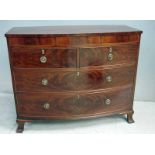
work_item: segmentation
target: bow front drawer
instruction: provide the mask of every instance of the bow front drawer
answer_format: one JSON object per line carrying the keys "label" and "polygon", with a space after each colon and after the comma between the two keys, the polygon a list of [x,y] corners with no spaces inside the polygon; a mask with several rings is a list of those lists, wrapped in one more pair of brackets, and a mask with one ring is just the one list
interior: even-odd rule
{"label": "bow front drawer", "polygon": [[19,114],[20,117],[24,116],[25,117],[32,117],[49,118],[47,117],[59,118],[63,119],[68,118],[73,119],[75,115],[76,118],[81,117],[88,117],[102,114],[106,113],[110,113],[119,111],[124,110],[131,107],[131,103],[132,99],[131,97],[132,93],[132,87],[127,87],[122,89],[103,92],[98,93],[78,94],[73,93],[69,94],[63,94],[41,93],[18,93],[17,96],[17,103],[18,101],[17,107]]}
{"label": "bow front drawer", "polygon": [[74,91],[91,90],[104,89],[118,86],[122,86],[128,84],[132,84],[134,78],[135,70],[134,66],[129,66],[131,67],[124,67],[107,69],[95,70],[88,70],[60,71],[62,72],[50,69],[38,69],[40,70],[34,69],[18,69],[14,70],[16,85],[15,83],[16,91],[54,91],[52,92],[59,91]]}

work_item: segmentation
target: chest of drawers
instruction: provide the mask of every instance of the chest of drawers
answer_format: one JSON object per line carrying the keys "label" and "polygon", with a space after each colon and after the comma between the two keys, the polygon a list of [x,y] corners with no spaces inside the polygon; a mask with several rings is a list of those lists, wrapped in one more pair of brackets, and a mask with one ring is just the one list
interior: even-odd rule
{"label": "chest of drawers", "polygon": [[56,26],[54,27],[36,27],[14,28],[6,33],[12,77],[13,88],[14,92],[16,106],[18,127],[16,132],[23,132],[24,128],[24,123],[36,120],[60,120],[81,119],[98,117],[116,114],[127,114],[127,121],[130,123],[134,122],[132,118],[133,112],[133,105],[136,76],[140,39],[142,31],[126,26]]}

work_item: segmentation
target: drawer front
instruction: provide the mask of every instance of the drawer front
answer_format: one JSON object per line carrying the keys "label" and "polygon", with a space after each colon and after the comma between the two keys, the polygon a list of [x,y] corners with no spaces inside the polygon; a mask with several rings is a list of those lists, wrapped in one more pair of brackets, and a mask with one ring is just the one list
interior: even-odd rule
{"label": "drawer front", "polygon": [[15,80],[15,85],[16,91],[74,91],[79,90],[77,91],[88,90],[93,90],[109,88],[118,86],[122,86],[128,84],[133,84],[133,82],[135,71],[135,67],[133,66],[129,66],[131,67],[125,67],[109,69],[99,70],[93,70],[65,71],[54,71],[50,69],[42,69],[38,70],[32,69],[18,69],[14,70]]}
{"label": "drawer front", "polygon": [[[105,35],[99,34],[92,34],[70,35],[68,34],[59,36],[43,35],[21,35],[23,36],[17,35],[11,36],[7,38],[9,45],[11,46],[28,45],[26,46],[37,45],[49,45],[53,47],[56,46],[68,46],[87,45],[96,45],[110,43],[135,42],[139,42],[140,38],[140,34],[135,32],[136,33],[132,32],[133,33],[122,33],[104,34]],[[94,32],[97,33],[99,32]]]}
{"label": "drawer front", "polygon": [[80,51],[80,67],[94,66],[111,65],[116,64],[129,63],[127,62],[133,63],[131,62],[135,63],[137,61],[138,55],[138,46],[136,45],[123,45],[119,46],[106,47],[94,48],[81,48]]}
{"label": "drawer front", "polygon": [[76,49],[46,49],[28,48],[11,48],[11,52],[13,67],[20,68],[26,68],[24,67],[31,68],[38,68],[36,67],[43,68],[47,67],[52,68],[76,68],[77,64],[77,54]]}
{"label": "drawer front", "polygon": [[77,78],[77,90],[94,90],[110,88],[114,87],[121,86],[129,84],[133,84],[134,77],[135,73],[135,67],[133,66],[129,66],[131,67],[127,67],[113,68],[109,69],[97,70],[79,71],[79,74]]}
{"label": "drawer front", "polygon": [[89,45],[93,45],[100,44],[101,42],[100,35],[90,34],[92,35],[80,35],[76,36],[72,35],[68,36],[70,35],[55,36],[49,36],[51,35],[43,36],[45,35],[39,36],[24,36],[24,35],[20,37],[21,36],[13,37],[9,37],[8,39],[8,43],[12,46],[26,45],[27,46],[36,45],[40,45],[53,46],[51,47],[57,46],[62,47],[66,46]]}
{"label": "drawer front", "polygon": [[15,87],[16,91],[73,91],[77,88],[75,86],[76,84],[76,72],[72,71],[64,71],[66,72],[60,71],[55,71],[48,69],[18,69],[14,70],[15,83]]}
{"label": "drawer front", "polygon": [[122,89],[104,92],[89,94],[78,94],[80,95],[72,94],[63,94],[41,93],[17,93],[17,107],[18,113],[20,117],[41,117],[39,118],[46,117],[58,117],[56,118],[62,117],[64,120],[65,116],[67,118],[72,117],[70,118],[77,117],[81,117],[95,115],[100,114],[104,114],[121,110],[127,110],[131,109],[132,105],[132,87],[127,87]]}
{"label": "drawer front", "polygon": [[126,33],[128,34],[123,33],[125,34],[121,33],[123,34],[117,33],[113,34],[108,34],[101,36],[101,42],[104,43],[114,43],[129,42],[138,42],[140,39],[140,35],[137,33]]}
{"label": "drawer front", "polygon": [[22,35],[23,36],[18,35],[16,36],[8,37],[7,40],[10,46],[14,46],[25,45],[27,46],[32,45],[47,45],[54,46],[56,45],[55,40],[55,38],[50,36],[42,35],[43,36],[24,35],[26,36]]}

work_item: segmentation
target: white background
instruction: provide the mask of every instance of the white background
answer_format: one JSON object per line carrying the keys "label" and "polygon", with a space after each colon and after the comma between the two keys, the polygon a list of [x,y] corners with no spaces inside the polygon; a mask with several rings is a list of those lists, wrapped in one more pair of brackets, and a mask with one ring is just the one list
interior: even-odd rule
{"label": "white background", "polygon": [[[33,154],[42,155],[52,155],[50,154],[59,155],[61,154],[66,155],[83,155],[92,155],[117,154],[121,155],[128,154],[126,155],[136,154],[147,155],[145,154],[154,155],[155,153],[154,145],[155,135],[110,135],[96,134],[98,135],[88,133],[87,135],[78,134],[74,135],[68,135],[60,134],[52,135],[46,134],[42,135],[36,134],[38,135],[0,135],[0,154],[5,155],[16,154],[29,155]],[[0,19],[21,19],[25,20],[33,19],[31,20],[38,19],[40,20],[47,19],[51,20],[56,19],[69,19],[73,20],[80,19],[87,20],[85,19],[98,20],[107,20],[122,19],[120,20],[128,19],[132,20],[143,19],[155,19],[154,0],[132,0],[128,1],[122,0],[42,0],[11,0],[0,0]],[[147,69],[153,72],[155,66],[151,66],[151,61],[154,65],[154,54],[149,56],[149,60],[144,58],[147,57],[154,46],[155,43],[152,39],[151,46],[144,46],[149,48],[145,51],[145,56],[143,57],[143,61],[146,60],[148,64],[144,68],[147,72]],[[0,39],[2,41],[2,45],[0,42],[0,57],[7,57],[3,44],[5,44],[4,39]],[[1,68],[5,67],[8,68],[7,63],[8,65],[7,59],[0,59],[4,62],[0,64]],[[0,88],[3,92],[10,93],[10,85],[7,90],[1,87]],[[154,38],[152,29],[150,35],[147,36],[146,42],[150,37]],[[11,25],[8,27],[4,27],[0,32],[4,32],[13,25]],[[9,77],[9,70],[7,69],[5,75]],[[0,78],[3,74],[4,69],[1,69],[0,72],[1,73]],[[145,93],[150,94],[148,93],[152,91],[146,89]],[[5,85],[3,81],[0,81],[0,85]],[[152,24],[148,25],[154,29]],[[141,54],[142,52],[142,48],[143,44],[141,46]],[[135,27],[140,28],[139,25]],[[0,38],[4,36],[0,35]],[[153,87],[155,85],[152,83]],[[154,74],[150,75],[153,76]]]}

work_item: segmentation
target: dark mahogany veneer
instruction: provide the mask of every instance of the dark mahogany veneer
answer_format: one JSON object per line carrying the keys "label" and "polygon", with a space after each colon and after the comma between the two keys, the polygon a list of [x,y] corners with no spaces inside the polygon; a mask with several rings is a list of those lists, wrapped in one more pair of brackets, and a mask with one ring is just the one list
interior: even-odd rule
{"label": "dark mahogany veneer", "polygon": [[137,67],[140,43],[140,39],[142,31],[126,26],[53,26],[51,27],[29,27],[13,28],[6,34],[8,46],[10,63],[14,93],[16,105],[18,127],[16,132],[23,132],[24,128],[24,123],[34,120],[65,120],[91,118],[115,114],[127,114],[127,120],[130,124],[134,122],[132,117],[133,113],[133,105]]}

